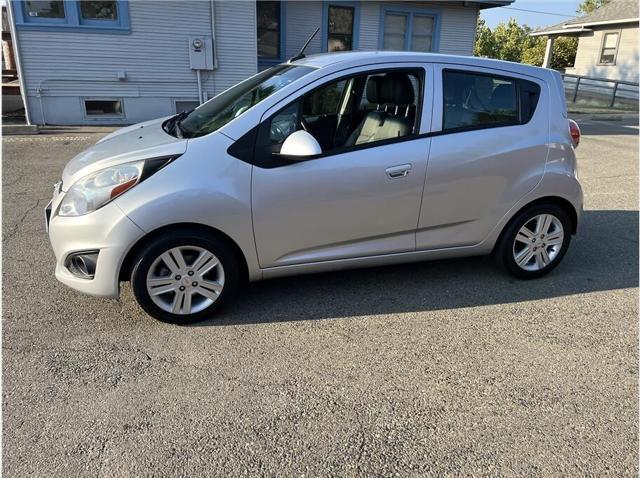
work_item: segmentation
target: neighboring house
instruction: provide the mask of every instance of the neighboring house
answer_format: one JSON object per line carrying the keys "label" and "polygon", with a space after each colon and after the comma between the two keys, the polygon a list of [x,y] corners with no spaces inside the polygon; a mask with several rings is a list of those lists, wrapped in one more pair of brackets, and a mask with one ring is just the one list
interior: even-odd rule
{"label": "neighboring house", "polygon": [[639,71],[638,47],[639,13],[637,0],[612,0],[611,2],[588,15],[580,17],[533,32],[531,36],[547,36],[547,50],[543,66],[550,66],[554,38],[561,36],[577,36],[579,40],[574,67],[566,69],[565,73],[589,77],[637,82]]}
{"label": "neighboring house", "polygon": [[511,4],[513,0],[497,1],[384,2],[364,1],[159,1],[21,1],[11,0],[12,28],[16,34],[16,57],[30,122],[40,124],[125,124],[173,114],[193,107],[262,69],[284,61],[296,54],[317,27],[321,30],[308,46],[306,53],[356,49],[365,50],[382,49],[426,51],[472,55],[479,9]]}

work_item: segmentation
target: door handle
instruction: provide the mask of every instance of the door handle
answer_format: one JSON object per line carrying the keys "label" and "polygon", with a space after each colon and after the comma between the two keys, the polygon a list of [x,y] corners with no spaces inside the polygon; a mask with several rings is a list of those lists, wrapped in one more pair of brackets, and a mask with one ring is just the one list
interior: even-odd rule
{"label": "door handle", "polygon": [[398,178],[405,177],[409,174],[413,164],[404,164],[401,165],[390,167],[386,169],[386,173],[388,177],[393,179]]}

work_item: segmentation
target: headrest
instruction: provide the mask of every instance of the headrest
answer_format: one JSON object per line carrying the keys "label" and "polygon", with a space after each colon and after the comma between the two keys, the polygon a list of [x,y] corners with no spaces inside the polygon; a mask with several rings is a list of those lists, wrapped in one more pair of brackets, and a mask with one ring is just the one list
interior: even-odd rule
{"label": "headrest", "polygon": [[516,100],[515,99],[515,91],[512,85],[508,84],[503,84],[496,87],[493,92],[491,96],[490,103],[491,107],[495,109],[500,109],[509,110],[514,108]]}
{"label": "headrest", "polygon": [[414,94],[413,85],[407,74],[401,73],[394,73],[390,72],[383,77],[381,87],[381,103],[386,104],[392,104],[400,106],[412,104],[414,101]]}
{"label": "headrest", "polygon": [[375,104],[381,104],[380,97],[381,85],[383,77],[379,76],[373,76],[368,79],[366,87],[366,93],[367,99],[370,103]]}

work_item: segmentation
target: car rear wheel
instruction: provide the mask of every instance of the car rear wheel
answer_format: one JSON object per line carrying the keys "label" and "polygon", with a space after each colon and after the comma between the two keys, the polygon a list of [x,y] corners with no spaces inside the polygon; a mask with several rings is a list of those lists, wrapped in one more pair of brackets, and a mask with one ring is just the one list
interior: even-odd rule
{"label": "car rear wheel", "polygon": [[159,238],[151,242],[139,255],[132,272],[132,286],[135,297],[142,308],[152,317],[165,322],[177,324],[189,324],[210,318],[227,300],[237,289],[240,277],[238,263],[230,247],[224,242],[215,237],[202,237],[201,233],[191,232],[177,232]]}
{"label": "car rear wheel", "polygon": [[543,276],[555,268],[561,261],[569,246],[571,235],[571,221],[567,213],[561,208],[553,204],[540,204],[527,209],[518,214],[507,227],[496,249],[496,257],[499,264],[510,273],[516,277],[523,279],[531,279]]}

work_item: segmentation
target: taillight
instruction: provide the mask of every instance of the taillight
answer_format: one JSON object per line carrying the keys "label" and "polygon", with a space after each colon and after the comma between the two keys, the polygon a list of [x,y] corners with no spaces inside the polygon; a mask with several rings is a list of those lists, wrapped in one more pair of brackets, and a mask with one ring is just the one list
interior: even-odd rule
{"label": "taillight", "polygon": [[574,148],[578,146],[580,142],[581,133],[578,125],[574,120],[568,119],[569,124],[569,128],[572,141]]}

